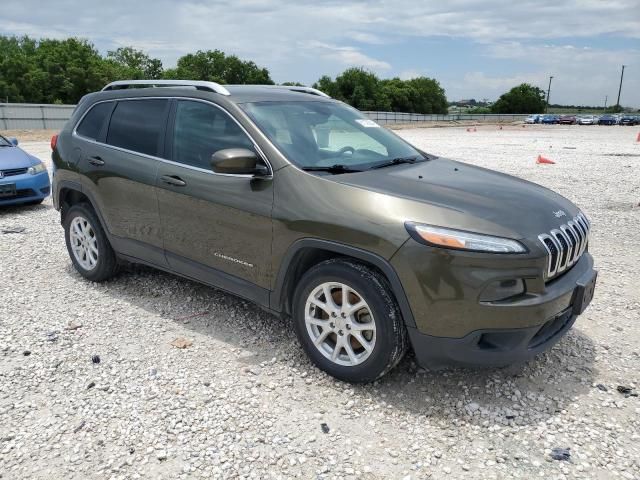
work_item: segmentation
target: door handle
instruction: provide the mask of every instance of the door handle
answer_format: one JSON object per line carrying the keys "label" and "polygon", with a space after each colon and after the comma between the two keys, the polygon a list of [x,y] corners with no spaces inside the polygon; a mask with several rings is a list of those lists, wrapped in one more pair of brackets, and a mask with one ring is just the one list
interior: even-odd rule
{"label": "door handle", "polygon": [[177,176],[164,175],[160,177],[162,178],[161,179],[164,183],[175,186],[186,186],[186,182],[181,179],[181,178]]}
{"label": "door handle", "polygon": [[105,162],[98,156],[91,156],[93,157],[89,157],[88,162],[91,164],[95,166],[101,166],[105,165]]}

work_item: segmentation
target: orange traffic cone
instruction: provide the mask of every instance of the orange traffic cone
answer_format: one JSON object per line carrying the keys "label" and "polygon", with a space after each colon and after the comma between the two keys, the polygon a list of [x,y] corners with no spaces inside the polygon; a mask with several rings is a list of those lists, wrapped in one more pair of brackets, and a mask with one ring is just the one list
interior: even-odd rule
{"label": "orange traffic cone", "polygon": [[537,158],[536,163],[539,164],[554,164],[557,163],[552,160],[546,158],[541,155],[540,154]]}

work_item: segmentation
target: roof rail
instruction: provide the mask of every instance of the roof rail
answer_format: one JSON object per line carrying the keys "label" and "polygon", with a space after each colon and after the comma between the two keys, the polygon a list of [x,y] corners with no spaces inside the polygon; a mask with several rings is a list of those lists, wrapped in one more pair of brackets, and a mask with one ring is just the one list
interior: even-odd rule
{"label": "roof rail", "polygon": [[223,86],[214,82],[190,80],[118,80],[110,83],[103,88],[102,91],[106,91],[124,89],[137,86],[156,87],[193,87],[199,90],[211,91],[226,96],[230,95],[230,92]]}
{"label": "roof rail", "polygon": [[328,98],[332,98],[330,96],[319,90],[314,88],[303,86],[292,86],[276,85],[272,87],[278,88],[282,88],[287,89],[293,91],[301,92]]}

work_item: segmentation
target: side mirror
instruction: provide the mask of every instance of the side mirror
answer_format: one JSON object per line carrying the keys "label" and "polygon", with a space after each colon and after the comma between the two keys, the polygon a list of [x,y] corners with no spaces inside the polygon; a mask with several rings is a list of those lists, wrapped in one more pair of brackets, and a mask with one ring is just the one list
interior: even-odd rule
{"label": "side mirror", "polygon": [[16,138],[13,137],[8,139],[10,143],[14,145],[14,146],[18,146],[19,142],[18,142],[17,138]]}
{"label": "side mirror", "polygon": [[257,156],[253,151],[242,148],[232,148],[220,150],[214,153],[211,158],[211,167],[214,172],[224,174],[266,176],[270,173],[267,165],[261,160]]}

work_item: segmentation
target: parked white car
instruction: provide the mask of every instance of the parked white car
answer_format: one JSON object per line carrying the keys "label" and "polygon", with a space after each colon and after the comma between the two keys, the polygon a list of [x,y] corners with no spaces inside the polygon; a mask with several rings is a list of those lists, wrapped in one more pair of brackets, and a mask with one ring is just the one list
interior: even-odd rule
{"label": "parked white car", "polygon": [[526,117],[524,121],[527,124],[535,124],[540,123],[540,119],[541,115],[531,115],[527,117]]}
{"label": "parked white car", "polygon": [[585,115],[587,116],[582,116],[577,118],[577,124],[582,125],[597,125],[598,123],[598,117],[594,115]]}

